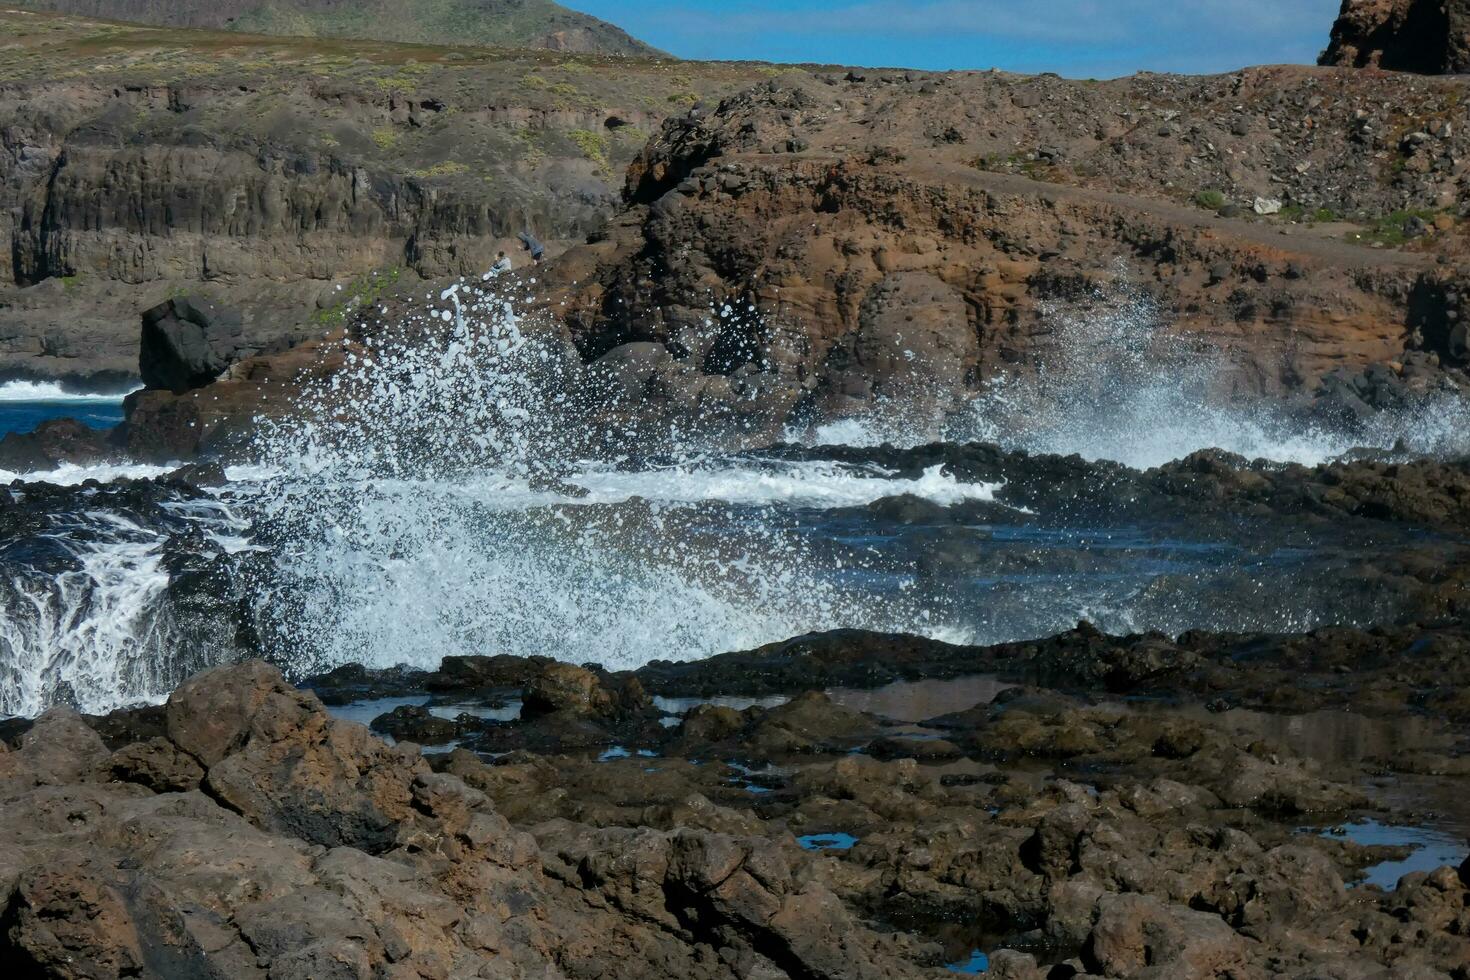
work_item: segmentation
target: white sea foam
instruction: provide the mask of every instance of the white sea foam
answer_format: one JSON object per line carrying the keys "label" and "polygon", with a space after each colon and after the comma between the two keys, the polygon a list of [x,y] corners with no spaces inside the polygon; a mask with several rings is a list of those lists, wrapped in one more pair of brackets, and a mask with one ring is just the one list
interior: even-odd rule
{"label": "white sea foam", "polygon": [[593,502],[618,502],[636,497],[648,500],[683,503],[716,502],[751,505],[776,505],[825,508],[861,506],[883,498],[908,494],[923,497],[940,504],[993,500],[998,485],[960,482],[937,466],[929,468],[918,480],[896,478],[883,471],[825,463],[787,463],[765,467],[716,463],[672,466],[631,472],[617,471],[586,472],[572,477],[567,481],[587,490]]}
{"label": "white sea foam", "polygon": [[0,622],[0,714],[36,714],[57,700],[64,688],[81,711],[105,712],[122,705],[154,700],[167,692],[168,664],[173,661],[162,602],[171,577],[161,564],[163,535],[112,514],[88,514],[84,528],[59,527],[53,537],[58,547],[73,557],[75,568],[52,576],[17,574],[0,577],[5,613]]}
{"label": "white sea foam", "polygon": [[14,480],[48,483],[60,486],[76,486],[91,480],[104,483],[125,479],[151,479],[164,475],[178,466],[140,464],[82,464],[64,463],[53,469],[21,472],[14,472],[0,469],[0,485]]}
{"label": "white sea foam", "polygon": [[[412,343],[386,342],[305,400],[311,421],[274,428],[262,440],[272,476],[241,493],[278,556],[271,605],[260,616],[274,657],[304,672],[344,663],[435,665],[448,652],[509,652],[632,667],[654,658],[690,659],[839,625],[918,630],[938,620],[906,594],[864,595],[819,559],[789,516],[793,506],[846,506],[910,491],[943,500],[988,499],[993,487],[961,484],[937,469],[912,482],[875,470],[831,465],[721,460],[692,448],[674,465],[637,471],[581,460],[588,432],[565,394],[584,382],[567,376],[564,355],[526,335],[508,304],[466,286],[443,296],[449,310],[431,311],[432,322],[410,324]],[[339,400],[353,405],[350,419],[329,409]]]}
{"label": "white sea foam", "polygon": [[0,403],[8,402],[97,403],[120,404],[128,392],[80,392],[69,389],[56,382],[28,381],[16,380],[0,383]]}
{"label": "white sea foam", "polygon": [[[695,439],[676,440],[660,465],[586,457],[600,435],[574,403],[587,377],[555,346],[540,343],[501,298],[461,286],[340,373],[306,395],[297,420],[264,427],[259,464],[227,469],[231,484],[208,498],[165,505],[165,511],[202,529],[204,546],[226,556],[268,549],[254,622],[268,655],[301,673],[344,664],[434,666],[449,653],[520,653],[633,668],[653,658],[691,659],[828,628],[867,627],[962,641],[996,641],[1064,626],[1084,615],[1115,628],[1228,627],[1251,612],[1201,612],[1206,584],[1174,601],[1149,589],[1145,573],[1100,576],[1079,586],[1045,574],[1003,575],[977,593],[945,597],[864,545],[835,544],[812,532],[811,510],[858,506],[906,493],[944,504],[993,500],[997,486],[964,482],[936,467],[911,480],[873,466],[721,455]],[[862,446],[980,438],[1016,448],[1152,466],[1209,446],[1273,459],[1319,462],[1362,443],[1444,452],[1462,451],[1470,414],[1452,399],[1410,416],[1383,415],[1364,440],[1303,429],[1266,408],[1224,405],[1214,399],[1227,361],[1160,329],[1148,305],[1131,301],[1056,312],[1055,344],[1034,373],[992,380],[985,394],[956,414],[920,419],[903,405],[799,434],[808,442]],[[66,693],[91,711],[163,696],[182,670],[168,608],[163,532],[107,522],[56,531],[74,566],[57,576],[2,573],[5,616],[0,627],[0,712],[39,710]],[[0,475],[64,484],[160,476],[171,466],[66,466],[48,472]],[[1317,622],[1304,599],[1292,629]],[[1276,603],[1261,628],[1275,628],[1283,610]]]}
{"label": "white sea foam", "polygon": [[982,392],[957,409],[918,425],[901,411],[879,409],[872,416],[846,419],[788,435],[809,445],[877,446],[886,443],[909,448],[935,439],[993,442],[1010,449],[1115,461],[1140,469],[1155,467],[1205,449],[1219,449],[1251,459],[1318,465],[1358,448],[1401,449],[1418,454],[1452,456],[1470,454],[1470,403],[1449,392],[1430,395],[1403,409],[1378,413],[1354,433],[1304,423],[1301,417],[1267,398],[1229,398],[1234,361],[1233,353],[1197,336],[1169,331],[1160,312],[1146,296],[1125,288],[1070,305],[1053,305],[1048,311],[1050,340],[1027,369],[989,377]]}

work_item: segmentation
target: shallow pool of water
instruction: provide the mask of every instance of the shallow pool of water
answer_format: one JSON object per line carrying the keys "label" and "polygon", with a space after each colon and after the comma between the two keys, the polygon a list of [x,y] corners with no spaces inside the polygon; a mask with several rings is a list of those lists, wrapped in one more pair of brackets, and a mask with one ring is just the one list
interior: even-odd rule
{"label": "shallow pool of water", "polygon": [[1396,826],[1369,819],[1322,831],[1323,836],[1343,838],[1364,846],[1411,847],[1413,852],[1405,858],[1386,861],[1366,868],[1361,884],[1377,886],[1385,890],[1393,890],[1402,876],[1415,872],[1431,872],[1445,866],[1456,867],[1465,861],[1470,849],[1464,839],[1434,828],[1419,826]]}
{"label": "shallow pool of water", "polygon": [[991,675],[979,674],[957,678],[940,680],[902,681],[871,690],[836,688],[826,691],[834,702],[848,708],[869,713],[898,722],[913,723],[991,703],[1001,692],[1017,686]]}
{"label": "shallow pool of water", "polygon": [[846,833],[833,833],[831,834],[815,834],[798,837],[798,843],[803,849],[817,851],[848,851],[858,843],[859,839]]}

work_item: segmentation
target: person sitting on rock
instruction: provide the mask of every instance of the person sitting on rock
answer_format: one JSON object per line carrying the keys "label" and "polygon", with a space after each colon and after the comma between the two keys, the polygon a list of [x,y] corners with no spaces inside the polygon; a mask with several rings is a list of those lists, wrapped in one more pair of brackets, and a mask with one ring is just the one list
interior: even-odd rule
{"label": "person sitting on rock", "polygon": [[496,261],[492,266],[485,278],[494,278],[513,270],[513,265],[506,252],[502,250],[498,252]]}
{"label": "person sitting on rock", "polygon": [[533,235],[528,231],[522,231],[519,236],[525,250],[529,252],[534,263],[540,264],[543,259],[545,253],[545,249],[542,243]]}

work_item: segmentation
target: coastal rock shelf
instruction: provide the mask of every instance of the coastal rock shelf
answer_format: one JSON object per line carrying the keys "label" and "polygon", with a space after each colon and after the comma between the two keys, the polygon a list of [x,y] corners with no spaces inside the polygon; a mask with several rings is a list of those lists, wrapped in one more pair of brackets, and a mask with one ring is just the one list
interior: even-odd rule
{"label": "coastal rock shelf", "polygon": [[[1317,977],[1364,964],[1453,975],[1466,961],[1470,864],[1411,871],[1392,883],[1352,885],[1418,853],[1409,836],[1313,832],[1349,812],[1374,812],[1362,761],[1304,755],[1225,714],[1193,717],[1174,707],[1130,708],[1025,686],[915,726],[850,708],[814,691],[769,708],[690,707],[671,727],[636,728],[656,710],[640,686],[562,664],[448,661],[428,684],[439,696],[468,701],[524,677],[520,719],[479,721],[500,730],[504,748],[489,755],[460,748],[425,756],[411,741],[390,747],[259,662],[213,670],[186,681],[163,706],[85,719],[62,707],[10,729],[0,757],[5,896],[0,961],[23,975],[298,977],[368,975],[733,977],[933,977],[980,958],[1010,977],[1163,975]],[[333,698],[376,679],[349,671],[315,683]]]}

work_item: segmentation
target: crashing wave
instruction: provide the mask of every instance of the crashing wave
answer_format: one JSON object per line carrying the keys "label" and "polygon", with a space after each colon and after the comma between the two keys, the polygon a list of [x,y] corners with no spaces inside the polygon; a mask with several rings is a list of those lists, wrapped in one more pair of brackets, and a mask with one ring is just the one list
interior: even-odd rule
{"label": "crashing wave", "polygon": [[125,391],[91,392],[74,390],[58,382],[15,380],[0,383],[0,403],[15,402],[92,403],[120,403],[132,389]]}
{"label": "crashing wave", "polygon": [[[307,398],[307,422],[271,427],[260,439],[262,454],[278,475],[242,492],[261,534],[277,554],[273,606],[262,615],[267,645],[277,659],[302,672],[349,662],[432,666],[448,653],[546,654],[574,662],[595,660],[612,667],[632,667],[653,658],[688,659],[840,625],[912,630],[930,616],[901,591],[867,592],[854,584],[863,562],[834,568],[814,556],[815,545],[786,507],[863,503],[901,489],[881,474],[836,467],[755,465],[712,457],[705,446],[685,445],[661,468],[614,457],[589,464],[584,455],[600,442],[576,396],[587,381],[554,344],[543,342],[500,296],[477,288],[460,286],[441,295],[441,305],[368,346],[368,353]],[[905,488],[950,499],[988,494],[937,475]]]}

